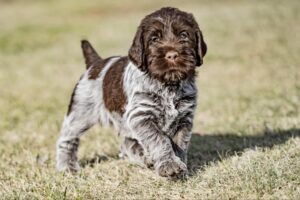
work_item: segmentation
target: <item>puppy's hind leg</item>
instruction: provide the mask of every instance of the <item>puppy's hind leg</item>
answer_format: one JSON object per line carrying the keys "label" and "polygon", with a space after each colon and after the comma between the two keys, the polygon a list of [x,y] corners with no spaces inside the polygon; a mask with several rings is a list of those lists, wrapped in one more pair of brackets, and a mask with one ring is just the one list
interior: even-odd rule
{"label": "puppy's hind leg", "polygon": [[77,161],[77,153],[79,145],[80,140],[80,136],[91,126],[85,121],[81,121],[77,119],[73,120],[71,116],[66,116],[62,127],[59,139],[57,141],[56,166],[59,171],[68,171],[75,172],[79,170],[80,169],[79,165]]}
{"label": "puppy's hind leg", "polygon": [[95,86],[93,82],[88,80],[87,77],[83,77],[74,89],[68,113],[65,117],[57,144],[56,149],[56,168],[60,171],[65,171],[65,170],[73,172],[77,171],[80,167],[77,161],[77,154],[80,138],[83,134],[88,129],[98,122],[99,118],[99,104],[95,103],[100,100],[98,96],[94,91],[99,90]]}

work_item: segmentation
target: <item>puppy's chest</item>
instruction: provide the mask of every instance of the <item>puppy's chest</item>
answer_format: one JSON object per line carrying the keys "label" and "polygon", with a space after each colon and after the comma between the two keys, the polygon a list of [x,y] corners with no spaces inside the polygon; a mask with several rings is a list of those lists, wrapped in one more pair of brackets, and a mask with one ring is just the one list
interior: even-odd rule
{"label": "puppy's chest", "polygon": [[159,106],[161,111],[158,118],[158,124],[163,131],[165,132],[169,129],[171,124],[178,118],[180,114],[178,109],[177,106],[177,102],[178,100],[173,94],[169,96],[161,96],[160,100],[160,104]]}
{"label": "puppy's chest", "polygon": [[182,96],[181,94],[171,93],[165,93],[159,96],[159,105],[158,105],[160,109],[159,116],[157,117],[158,125],[165,134],[170,135],[177,129],[179,121],[183,116],[187,108],[187,105],[182,100]]}

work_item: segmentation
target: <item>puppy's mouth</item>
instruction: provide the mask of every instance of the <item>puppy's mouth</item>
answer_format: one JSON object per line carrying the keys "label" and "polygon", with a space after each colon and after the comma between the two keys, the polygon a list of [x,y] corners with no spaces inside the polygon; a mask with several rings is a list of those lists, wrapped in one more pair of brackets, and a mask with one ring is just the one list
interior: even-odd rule
{"label": "puppy's mouth", "polygon": [[171,69],[171,71],[173,67],[174,68],[180,67],[178,64],[177,60],[166,60],[165,58],[165,61]]}
{"label": "puppy's mouth", "polygon": [[194,59],[185,57],[178,57],[178,59],[174,60],[168,60],[164,58],[160,57],[155,57],[157,58],[153,58],[149,64],[149,73],[155,78],[165,83],[172,83],[180,81],[195,75],[195,63]]}

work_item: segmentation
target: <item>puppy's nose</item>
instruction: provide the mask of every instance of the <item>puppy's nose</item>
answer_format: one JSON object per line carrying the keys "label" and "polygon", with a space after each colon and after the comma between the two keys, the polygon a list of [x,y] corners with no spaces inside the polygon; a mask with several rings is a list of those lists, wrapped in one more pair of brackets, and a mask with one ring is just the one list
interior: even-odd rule
{"label": "puppy's nose", "polygon": [[170,51],[166,53],[165,58],[169,61],[175,61],[178,56],[178,53],[175,51]]}

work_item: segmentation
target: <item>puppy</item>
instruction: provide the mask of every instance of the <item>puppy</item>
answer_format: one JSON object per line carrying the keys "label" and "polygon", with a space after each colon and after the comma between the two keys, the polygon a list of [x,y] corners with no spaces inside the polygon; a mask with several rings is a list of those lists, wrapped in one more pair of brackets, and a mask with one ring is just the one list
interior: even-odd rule
{"label": "puppy", "polygon": [[192,130],[194,113],[196,106],[197,91],[195,81],[195,68],[203,63],[203,58],[207,51],[207,47],[197,23],[192,15],[175,8],[166,7],[147,15],[142,21],[138,28],[131,47],[127,56],[123,57],[116,56],[104,59],[99,56],[88,41],[82,41],[82,47],[87,69],[80,79],[74,89],[68,111],[65,117],[57,144],[57,169],[75,171],[79,169],[77,154],[79,139],[89,128],[98,123],[105,125],[112,125],[123,138],[121,149],[121,155],[140,165],[154,168],[160,176],[171,178],[183,177],[187,170],[187,152]]}

